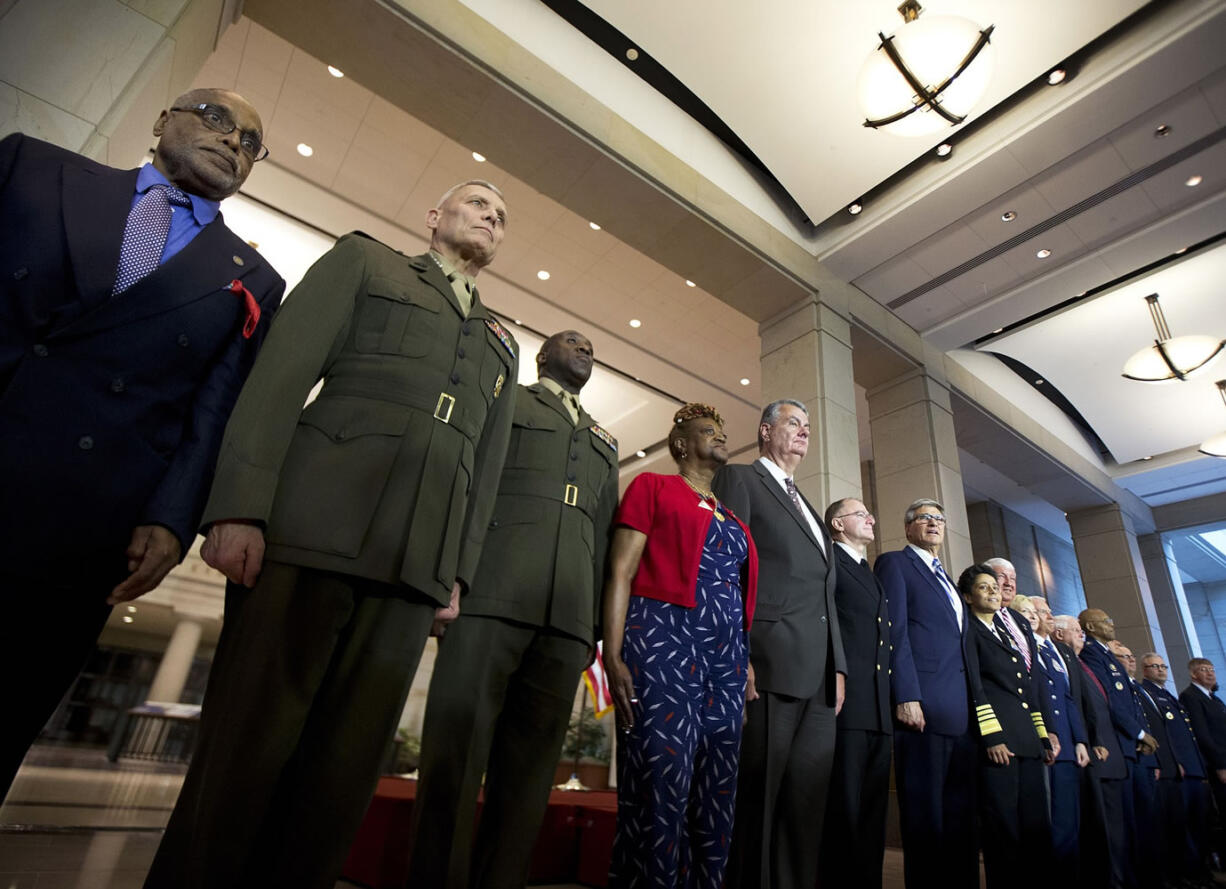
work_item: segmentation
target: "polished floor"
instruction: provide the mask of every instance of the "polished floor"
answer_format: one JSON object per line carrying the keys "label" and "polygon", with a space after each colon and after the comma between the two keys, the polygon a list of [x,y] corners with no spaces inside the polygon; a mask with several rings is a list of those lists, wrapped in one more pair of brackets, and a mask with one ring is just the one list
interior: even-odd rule
{"label": "polished floor", "polygon": [[[126,762],[112,765],[100,752],[36,746],[29,755],[0,811],[0,889],[140,889],[183,779],[183,767]],[[887,848],[883,889],[903,889],[901,851]],[[581,889],[578,885],[567,884],[539,889]],[[336,889],[361,889],[342,880]]]}

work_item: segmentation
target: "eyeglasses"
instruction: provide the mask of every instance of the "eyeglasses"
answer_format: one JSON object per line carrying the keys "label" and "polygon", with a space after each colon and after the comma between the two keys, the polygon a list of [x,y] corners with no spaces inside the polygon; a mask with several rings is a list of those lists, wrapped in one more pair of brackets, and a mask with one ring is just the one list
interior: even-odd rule
{"label": "eyeglasses", "polygon": [[[224,135],[234,132],[237,126],[229,111],[221,106],[208,103],[203,103],[186,107],[171,107],[170,111],[195,113],[209,129]],[[240,148],[254,163],[265,159],[269,154],[269,149],[262,144],[262,137],[257,131],[243,130],[240,134]]]}
{"label": "eyeglasses", "polygon": [[1144,669],[1168,669],[1168,665],[1161,663],[1152,663],[1144,665]]}
{"label": "eyeglasses", "polygon": [[941,514],[919,514],[914,517],[912,521],[938,525],[944,525],[947,520],[945,516]]}
{"label": "eyeglasses", "polygon": [[860,510],[854,512],[837,515],[831,518],[836,518],[855,517],[862,520],[873,518],[872,514],[864,510]]}

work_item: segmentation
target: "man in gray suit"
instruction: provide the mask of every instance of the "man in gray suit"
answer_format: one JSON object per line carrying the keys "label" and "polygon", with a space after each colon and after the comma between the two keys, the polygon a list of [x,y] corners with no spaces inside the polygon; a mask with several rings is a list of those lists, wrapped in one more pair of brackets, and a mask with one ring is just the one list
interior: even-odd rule
{"label": "man in gray suit", "polygon": [[[505,231],[506,207],[500,192],[486,181],[470,181],[451,188],[425,216],[431,250],[410,258],[357,232],[347,235],[313,265],[285,303],[227,425],[214,485],[202,519],[209,527],[201,556],[228,577],[224,627],[206,690],[198,748],[146,883],[147,889],[210,889],[267,885],[331,889],[377,784],[381,760],[392,737],[432,624],[452,617],[460,594],[473,580],[511,433],[518,346],[480,301],[474,276],[493,259]],[[316,400],[302,408],[308,393],[321,378],[325,382]]]}
{"label": "man in gray suit", "polygon": [[834,753],[836,716],[842,704],[846,669],[835,604],[835,553],[818,511],[798,492],[792,476],[807,452],[810,432],[807,410],[801,402],[789,399],[773,402],[764,409],[759,426],[759,460],[751,465],[726,465],[715,478],[714,491],[749,528],[759,551],[758,601],[752,628],[746,716],[737,793],[737,813],[726,885],[742,889],[811,889],[817,879],[819,846]]}
{"label": "man in gray suit", "polygon": [[[522,884],[527,880],[531,851],[543,817],[581,671],[592,659],[608,533],[618,498],[617,442],[580,406],[578,396],[593,370],[591,341],[576,331],[565,331],[547,338],[536,357],[539,383],[518,388],[511,441],[481,560],[459,618],[445,631],[430,686],[424,726],[409,886],[463,888]],[[474,849],[472,831],[482,772],[486,773],[484,806]]]}

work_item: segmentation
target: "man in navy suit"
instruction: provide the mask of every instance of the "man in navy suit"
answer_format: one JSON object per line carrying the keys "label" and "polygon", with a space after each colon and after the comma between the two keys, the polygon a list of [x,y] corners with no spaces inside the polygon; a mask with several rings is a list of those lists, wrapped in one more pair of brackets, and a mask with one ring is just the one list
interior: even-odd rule
{"label": "man in navy suit", "polygon": [[1054,627],[1053,616],[1046,600],[1032,595],[1030,599],[1039,617],[1039,624],[1034,636],[1036,643],[1036,675],[1040,693],[1049,707],[1052,719],[1047,729],[1065,739],[1050,770],[1050,791],[1053,862],[1056,866],[1056,872],[1067,878],[1076,874],[1079,857],[1078,843],[1080,830],[1080,770],[1089,765],[1088,737],[1074,690],[1074,681],[1067,664],[1051,637]]}
{"label": "man in navy suit", "polygon": [[752,629],[746,713],[737,790],[737,809],[726,882],[731,889],[811,889],[817,879],[820,840],[835,746],[835,719],[843,701],[846,666],[835,604],[836,570],[832,543],[822,524],[822,516],[797,490],[793,474],[808,451],[810,427],[807,409],[800,401],[780,400],[765,406],[758,429],[760,458],[751,465],[726,465],[715,477],[713,491],[749,528],[759,552],[758,596]]}
{"label": "man in navy suit", "polygon": [[938,556],[947,522],[942,507],[936,500],[921,499],[913,502],[904,515],[907,548],[878,556],[874,568],[888,599],[893,662],[891,680],[895,709],[895,766],[904,852],[904,879],[909,889],[925,889],[932,886],[979,887],[977,842],[975,837],[978,727],[970,718],[978,666],[966,644],[967,614],[962,599]]}
{"label": "man in navy suit", "polygon": [[[1220,820],[1226,820],[1226,704],[1219,695],[1214,664],[1208,658],[1196,657],[1187,662],[1191,682],[1180,694],[1179,698],[1188,714],[1201,751],[1209,771],[1209,784],[1217,806]],[[1226,848],[1216,850],[1226,857]]]}
{"label": "man in navy suit", "polygon": [[892,721],[889,682],[890,670],[889,615],[885,593],[866,560],[867,545],[873,540],[875,519],[859,499],[845,498],[834,502],[826,509],[825,522],[834,540],[837,571],[835,592],[839,624],[848,669],[844,705],[837,718],[835,758],[827,807],[820,864],[821,884],[829,887],[852,886],[868,889],[881,886],[891,751]]}
{"label": "man in navy suit", "polygon": [[1213,808],[1207,782],[1207,771],[1194,734],[1190,718],[1180,701],[1166,686],[1169,667],[1157,652],[1149,652],[1141,657],[1142,688],[1155,705],[1166,728],[1171,750],[1177,763],[1180,793],[1186,830],[1181,832],[1179,823],[1166,824],[1169,846],[1168,853],[1179,866],[1178,876],[1189,880],[1207,882],[1210,875],[1205,863],[1208,850],[1208,829]]}
{"label": "man in navy suit", "polygon": [[18,133],[0,141],[0,508],[0,582],[8,589],[9,610],[0,633],[0,677],[5,728],[0,737],[0,797],[6,792],[22,758],[86,659],[113,605],[152,590],[187,550],[195,535],[227,419],[284,290],[284,282],[260,255],[224,225],[218,202],[236,192],[265,151],[259,115],[242,97],[225,90],[192,90],[161,113],[152,130],[159,139],[151,166],[123,172]]}

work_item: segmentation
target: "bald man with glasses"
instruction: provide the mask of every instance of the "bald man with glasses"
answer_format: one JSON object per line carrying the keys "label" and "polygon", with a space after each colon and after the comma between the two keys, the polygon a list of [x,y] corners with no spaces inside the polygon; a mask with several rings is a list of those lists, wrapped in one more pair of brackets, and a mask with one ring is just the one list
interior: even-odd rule
{"label": "bald man with glasses", "polygon": [[192,545],[214,470],[225,424],[284,292],[284,281],[260,254],[224,224],[219,203],[240,189],[255,163],[265,157],[260,116],[244,98],[226,90],[198,89],[179,97],[151,126],[158,140],[150,165],[122,171],[19,133],[0,140],[0,582],[9,608],[0,635],[0,694],[5,729],[0,734],[0,799],[6,794],[23,756],[74,681],[115,604],[129,601],[155,588]]}

